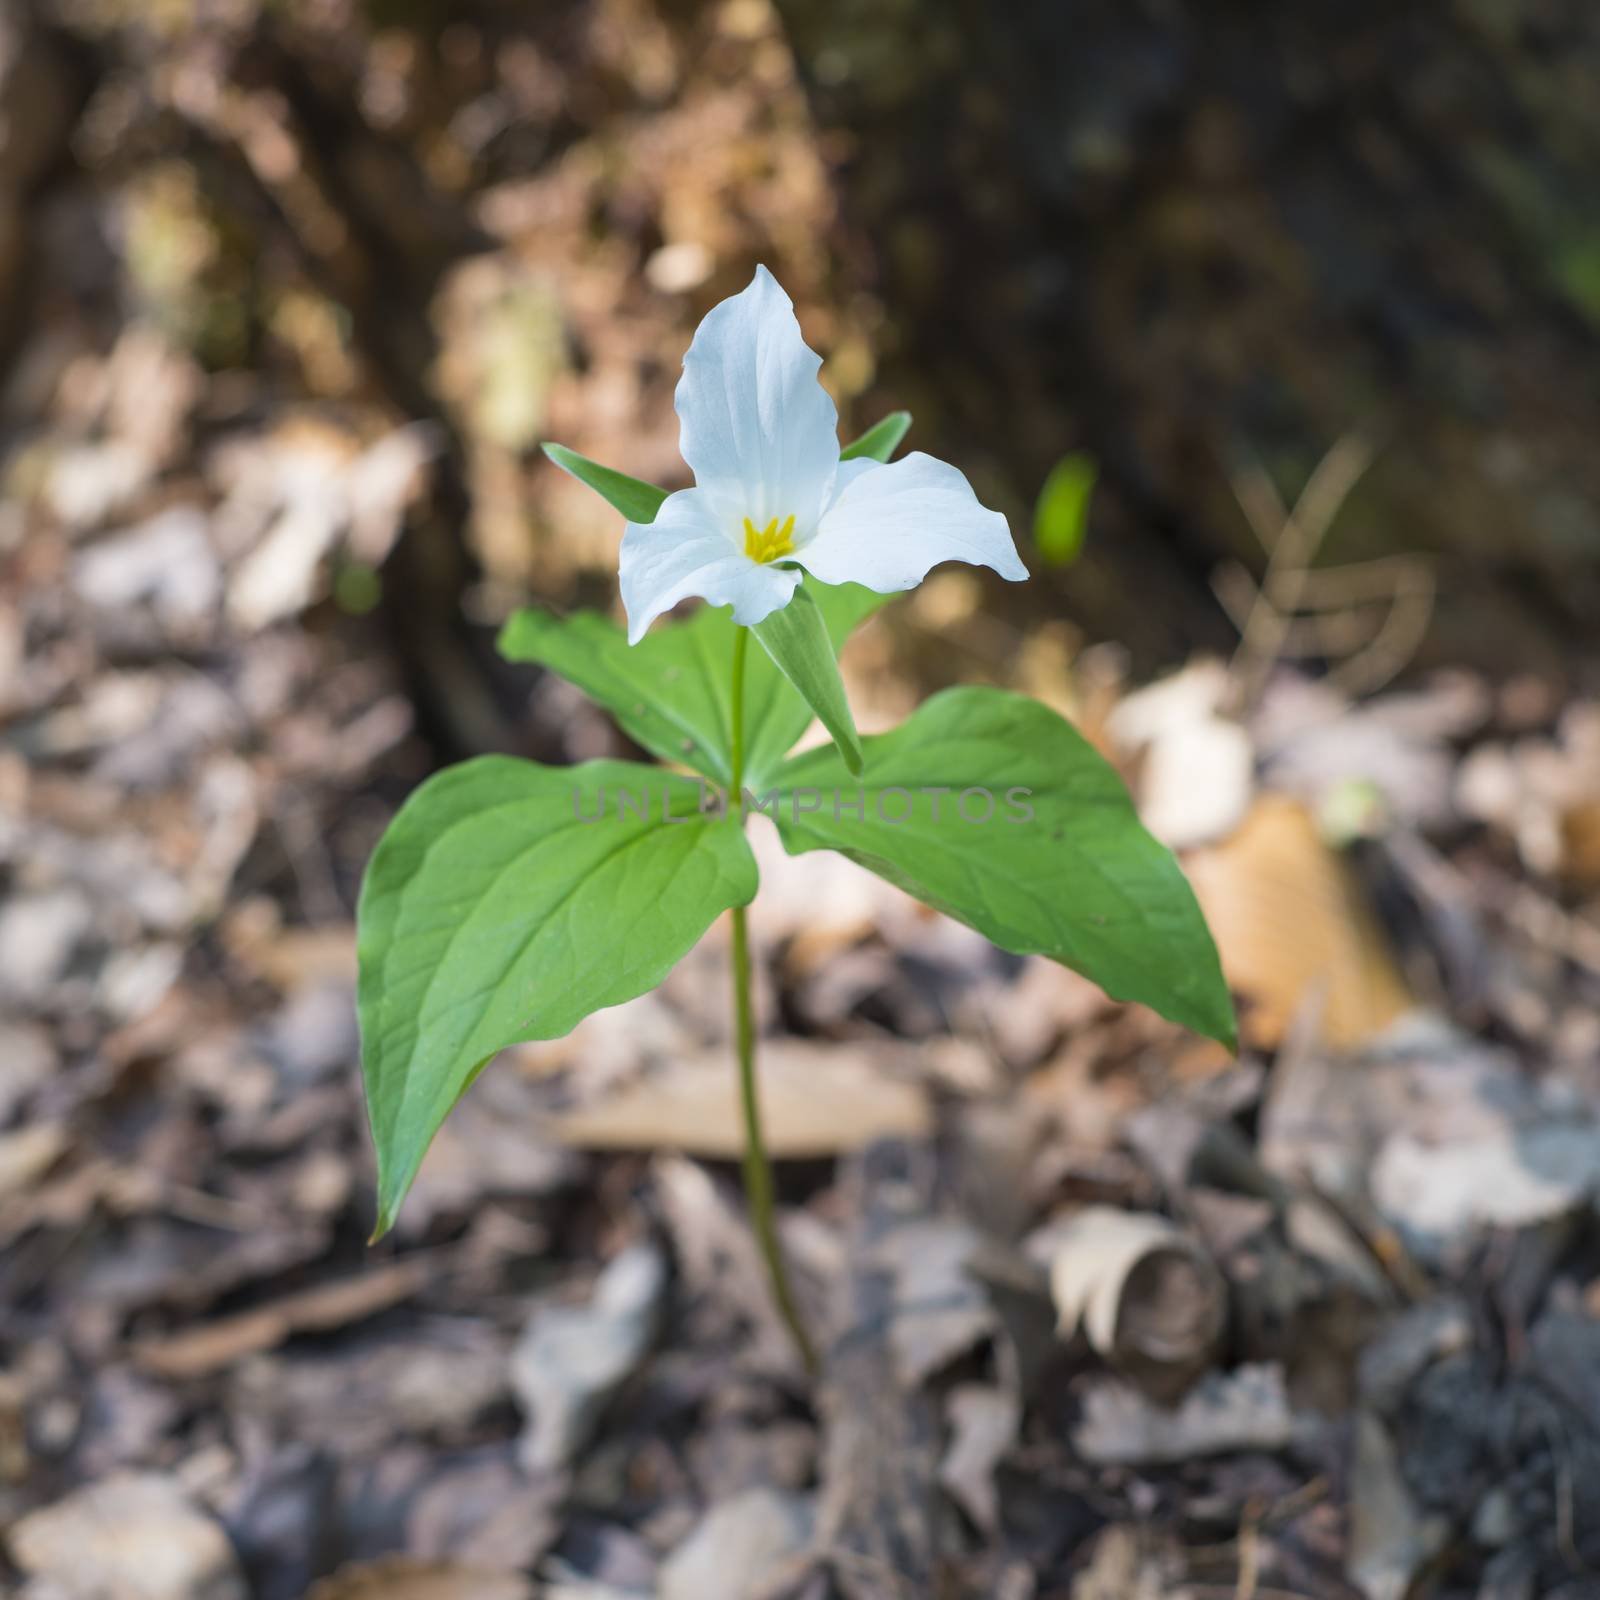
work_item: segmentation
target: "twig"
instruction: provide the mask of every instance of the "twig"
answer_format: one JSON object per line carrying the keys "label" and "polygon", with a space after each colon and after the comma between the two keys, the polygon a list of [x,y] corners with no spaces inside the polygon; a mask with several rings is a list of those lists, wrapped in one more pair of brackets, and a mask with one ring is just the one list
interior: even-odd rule
{"label": "twig", "polygon": [[1238,1538],[1239,1570],[1233,1600],[1254,1600],[1258,1593],[1261,1558],[1261,1539],[1259,1522],[1253,1514],[1241,1527]]}
{"label": "twig", "polygon": [[1315,554],[1340,508],[1370,463],[1371,449],[1358,435],[1347,435],[1330,449],[1313,472],[1292,511],[1287,511],[1262,467],[1253,464],[1235,483],[1236,496],[1269,557],[1256,601],[1248,616],[1231,666],[1243,706],[1254,706],[1282,649],[1292,617],[1299,608],[1307,576]]}
{"label": "twig", "polygon": [[1371,693],[1392,680],[1409,662],[1424,639],[1433,614],[1435,583],[1432,571],[1418,563],[1412,572],[1409,586],[1396,589],[1391,608],[1379,632],[1365,648],[1337,665],[1332,672],[1331,677],[1349,694]]}

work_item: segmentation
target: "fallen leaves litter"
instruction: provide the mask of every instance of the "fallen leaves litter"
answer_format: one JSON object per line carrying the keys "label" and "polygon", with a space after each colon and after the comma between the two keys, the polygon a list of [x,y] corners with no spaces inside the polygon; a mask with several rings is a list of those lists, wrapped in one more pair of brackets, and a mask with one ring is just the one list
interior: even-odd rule
{"label": "fallen leaves litter", "polygon": [[155,1472],[111,1475],[17,1521],[6,1539],[11,1558],[24,1573],[56,1587],[48,1591],[75,1600],[244,1600],[247,1592],[233,1549],[220,1523],[201,1511],[173,1479]]}
{"label": "fallen leaves litter", "polygon": [[602,1270],[589,1301],[581,1305],[548,1305],[535,1310],[511,1358],[511,1382],[528,1419],[521,1446],[522,1459],[530,1471],[546,1471],[566,1465],[590,1438],[608,1401],[639,1365],[658,1332],[668,1276],[667,1262],[655,1244],[643,1240],[625,1249]]}
{"label": "fallen leaves litter", "polygon": [[335,1282],[296,1292],[251,1310],[134,1344],[132,1355],[137,1366],[167,1378],[197,1378],[226,1368],[254,1354],[273,1349],[297,1334],[328,1331],[371,1317],[408,1299],[420,1291],[431,1276],[431,1264],[408,1259]]}
{"label": "fallen leaves litter", "polygon": [[1084,1393],[1081,1418],[1071,1433],[1075,1449],[1088,1461],[1104,1464],[1146,1465],[1183,1462],[1210,1455],[1241,1451],[1273,1451],[1283,1449],[1293,1437],[1294,1420],[1281,1368],[1270,1364],[1252,1364],[1207,1375],[1174,1410],[1155,1405],[1126,1383],[1114,1378],[1092,1380]]}
{"label": "fallen leaves litter", "polygon": [[1301,803],[1283,796],[1259,797],[1239,829],[1223,843],[1188,853],[1184,864],[1218,945],[1225,974],[1246,1002],[1240,1021],[1245,1039],[1259,1048],[1276,1048],[1306,1005],[1321,1007],[1320,1037],[1338,1048],[1356,1047],[1378,1035],[1416,1003],[1368,903],[1346,864],[1322,839],[1312,815]]}
{"label": "fallen leaves litter", "polygon": [[663,1562],[658,1582],[658,1600],[740,1600],[768,1593],[785,1574],[790,1574],[812,1539],[816,1511],[811,1498],[757,1487],[712,1507],[682,1544],[678,1545]]}
{"label": "fallen leaves litter", "polygon": [[[879,1138],[925,1136],[932,1128],[931,1110],[925,1093],[914,1084],[889,1075],[882,1063],[913,1064],[915,1052],[895,1043],[872,1049],[860,1046],[830,1046],[788,1039],[763,1041],[757,1061],[768,1150],[774,1159],[814,1159],[861,1148]],[[744,1134],[734,1062],[720,1054],[713,1058],[675,1061],[596,1104],[556,1116],[549,1130],[557,1141],[572,1148],[592,1150],[669,1150],[706,1158],[735,1160],[743,1150]]]}
{"label": "fallen leaves litter", "polygon": [[[1597,1028],[1600,707],[1558,684],[1438,674],[1374,696],[1252,648],[1252,696],[1215,660],[1138,689],[1123,650],[970,571],[944,570],[861,629],[843,665],[863,731],[883,727],[956,674],[1032,689],[1121,760],[1153,826],[1190,856],[1245,1011],[1239,1063],[1038,957],[1019,961],[840,857],[789,858],[764,821],[752,829],[764,887],[750,917],[783,1236],[827,1373],[811,1384],[777,1321],[733,1165],[742,1143],[720,927],[654,993],[496,1061],[444,1128],[400,1222],[401,1257],[363,1256],[372,1186],[351,1006],[360,872],[393,809],[444,758],[493,746],[553,762],[626,752],[614,726],[568,686],[494,665],[486,636],[525,592],[560,608],[613,595],[619,519],[529,447],[548,435],[665,485],[684,482],[671,387],[694,321],[766,258],[790,289],[846,418],[899,333],[825,241],[839,236],[831,174],[882,154],[818,131],[817,110],[872,80],[816,53],[816,101],[795,71],[807,9],[740,0],[700,9],[617,0],[430,21],[443,6],[177,7],[183,26],[147,26],[126,3],[0,7],[0,161],[0,318],[11,337],[0,402],[0,1521],[22,1600],[629,1600],[678,1587],[881,1600],[887,1591],[1137,1600],[1377,1596],[1579,1594],[1600,1562]],[[1057,1275],[1066,1339],[1024,1241],[1054,1215],[1095,1225]],[[938,390],[908,395],[922,429],[960,427]],[[975,459],[984,498],[1028,491]]]}
{"label": "fallen leaves litter", "polygon": [[1206,1251],[1164,1217],[1092,1205],[1032,1237],[1030,1251],[1048,1261],[1051,1293],[1063,1338],[1081,1329],[1098,1355],[1134,1376],[1157,1374],[1174,1383],[1177,1393],[1211,1361],[1222,1335],[1226,1317],[1226,1286]]}
{"label": "fallen leaves litter", "polygon": [[535,1591],[530,1580],[516,1574],[465,1564],[419,1561],[395,1557],[347,1567],[311,1587],[304,1600],[534,1600]]}

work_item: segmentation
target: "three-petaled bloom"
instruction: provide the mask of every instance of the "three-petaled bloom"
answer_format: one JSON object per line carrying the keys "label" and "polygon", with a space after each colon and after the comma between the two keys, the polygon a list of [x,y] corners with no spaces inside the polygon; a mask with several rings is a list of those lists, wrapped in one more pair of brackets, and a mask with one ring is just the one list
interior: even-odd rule
{"label": "three-petaled bloom", "polygon": [[628,523],[621,548],[620,581],[631,643],[637,643],[654,619],[691,595],[732,609],[735,622],[753,626],[790,602],[806,570],[825,583],[855,582],[883,594],[911,588],[937,563],[952,560],[989,567],[1011,580],[1027,578],[1004,517],[981,506],[962,472],[919,451],[887,465],[866,459],[841,460],[835,405],[816,378],[822,361],[804,342],[790,299],[763,265],[745,290],[717,304],[702,321],[690,345],[675,396],[682,455],[694,474],[695,486],[667,496],[651,524]]}

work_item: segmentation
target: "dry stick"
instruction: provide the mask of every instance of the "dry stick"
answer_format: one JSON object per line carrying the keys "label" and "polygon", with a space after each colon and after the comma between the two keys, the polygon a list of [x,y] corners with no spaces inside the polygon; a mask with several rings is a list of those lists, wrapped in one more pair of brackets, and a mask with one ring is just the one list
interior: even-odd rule
{"label": "dry stick", "polygon": [[[1380,607],[1390,610],[1408,596],[1435,589],[1432,570],[1422,558],[1401,554],[1305,573],[1299,605],[1302,616],[1294,618],[1282,654],[1291,657],[1347,655],[1369,645],[1386,624],[1376,613]],[[1261,591],[1244,566],[1230,563],[1218,569],[1212,580],[1213,591],[1231,622],[1242,634]]]}
{"label": "dry stick", "polygon": [[1252,1513],[1241,1528],[1237,1540],[1239,1554],[1238,1571],[1234,1600],[1254,1600],[1259,1591],[1262,1549],[1258,1516]]}
{"label": "dry stick", "polygon": [[1253,467],[1234,485],[1240,504],[1268,555],[1266,569],[1231,666],[1242,706],[1254,706],[1283,648],[1317,550],[1336,514],[1372,459],[1369,447],[1359,436],[1349,435],[1337,442],[1320,461],[1291,512],[1287,513],[1263,469]]}
{"label": "dry stick", "polygon": [[1311,571],[1306,576],[1302,597],[1302,610],[1327,612],[1346,609],[1362,603],[1392,602],[1395,594],[1415,584],[1419,578],[1432,582],[1432,571],[1425,559],[1409,554],[1400,554]]}
{"label": "dry stick", "polygon": [[1390,611],[1376,636],[1362,649],[1339,662],[1330,675],[1340,688],[1352,696],[1377,690],[1397,676],[1421,645],[1431,621],[1436,591],[1433,573],[1421,566],[1413,575],[1411,587],[1396,589]]}
{"label": "dry stick", "polygon": [[[747,919],[744,905],[732,908],[732,960],[738,1065],[744,1132],[743,1175],[748,1207],[757,1243],[766,1264],[778,1310],[793,1337],[808,1373],[814,1376],[819,1368],[815,1351],[804,1326],[792,1292],[776,1223],[773,1175],[764,1140],[755,1067],[755,1041]],[[749,630],[737,626],[732,671],[730,802],[743,826],[744,682]]]}

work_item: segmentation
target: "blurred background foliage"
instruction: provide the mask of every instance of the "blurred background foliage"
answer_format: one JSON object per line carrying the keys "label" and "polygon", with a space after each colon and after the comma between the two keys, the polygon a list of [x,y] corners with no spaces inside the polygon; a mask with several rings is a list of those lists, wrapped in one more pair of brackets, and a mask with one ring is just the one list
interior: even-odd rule
{"label": "blurred background foliage", "polygon": [[[484,626],[530,590],[556,602],[605,596],[618,528],[608,510],[545,465],[534,447],[548,435],[667,485],[683,481],[670,402],[679,355],[697,318],[764,259],[794,295],[850,430],[901,404],[917,415],[913,443],[957,460],[1024,531],[1047,474],[1066,455],[1098,469],[1082,556],[1022,590],[948,591],[940,618],[973,607],[1128,645],[1141,669],[1233,640],[1214,575],[1265,561],[1238,488],[1254,472],[1291,501],[1336,440],[1357,435],[1373,456],[1320,546],[1330,564],[1422,556],[1438,577],[1422,659],[1563,671],[1600,612],[1600,288],[1600,103],[1585,89],[1600,49],[1600,18],[1576,0],[1466,0],[1427,9],[1320,3],[1268,14],[1249,4],[864,4],[859,0],[600,0],[532,6],[488,0],[34,0],[10,6],[0,37],[0,338],[9,357],[4,422],[13,435],[55,404],[74,360],[144,331],[183,378],[170,425],[205,433],[243,415],[370,440],[403,421],[425,422],[429,475],[379,589],[345,572],[336,593],[383,615],[446,748],[504,741],[491,704],[472,709]],[[11,491],[40,477],[12,450]]]}

